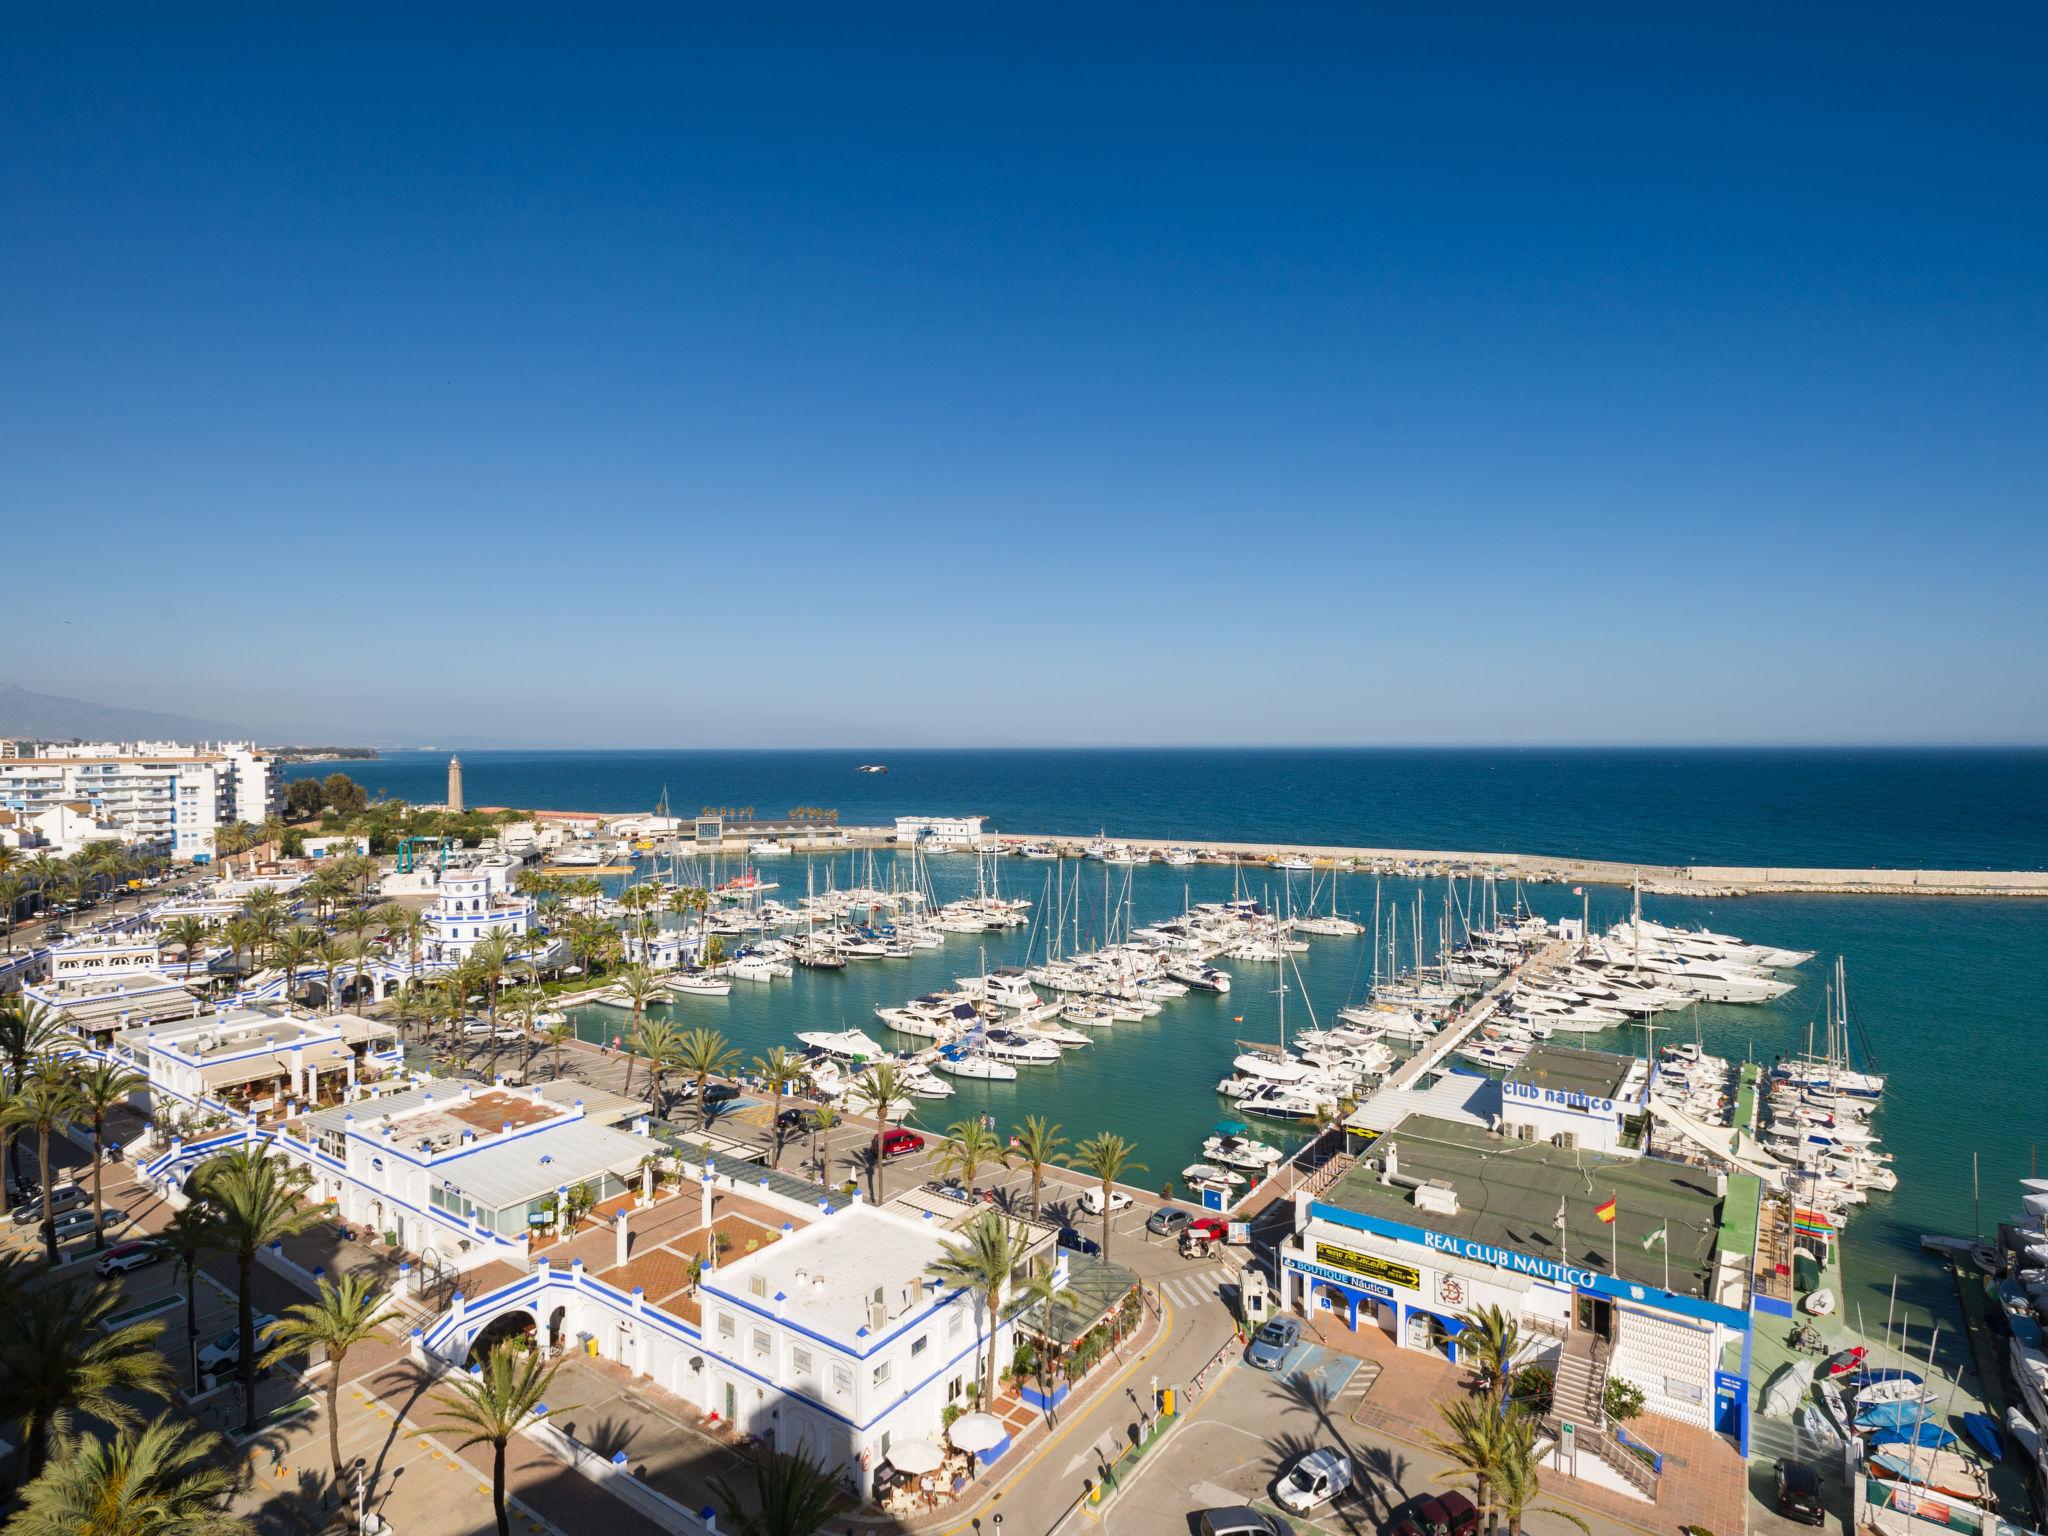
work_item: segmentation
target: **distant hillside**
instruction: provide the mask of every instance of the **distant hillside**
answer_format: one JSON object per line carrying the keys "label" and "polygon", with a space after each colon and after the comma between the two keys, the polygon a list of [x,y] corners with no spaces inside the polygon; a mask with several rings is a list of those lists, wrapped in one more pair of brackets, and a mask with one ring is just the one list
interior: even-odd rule
{"label": "distant hillside", "polygon": [[30,692],[10,682],[0,681],[0,737],[24,737],[42,739],[164,739],[190,741],[239,737],[247,735],[229,724],[176,714],[120,707],[71,698]]}

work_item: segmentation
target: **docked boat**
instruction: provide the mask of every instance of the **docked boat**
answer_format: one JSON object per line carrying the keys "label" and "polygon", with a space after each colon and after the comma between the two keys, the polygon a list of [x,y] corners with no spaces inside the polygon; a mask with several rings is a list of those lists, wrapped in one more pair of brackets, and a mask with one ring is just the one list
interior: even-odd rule
{"label": "docked boat", "polygon": [[673,991],[680,994],[721,997],[729,995],[732,989],[730,980],[724,977],[699,974],[676,973],[666,978],[665,984]]}
{"label": "docked boat", "polygon": [[1283,1154],[1279,1149],[1250,1136],[1248,1127],[1242,1121],[1227,1120],[1218,1122],[1213,1133],[1204,1143],[1203,1156],[1209,1162],[1262,1173],[1283,1160]]}
{"label": "docked boat", "polygon": [[796,1037],[803,1045],[828,1057],[844,1061],[861,1062],[882,1059],[890,1054],[887,1050],[857,1028],[833,1032],[823,1031],[800,1031]]}
{"label": "docked boat", "polygon": [[1204,1163],[1196,1163],[1181,1170],[1182,1182],[1192,1188],[1215,1188],[1227,1190],[1244,1186],[1247,1181],[1244,1174],[1220,1166]]}
{"label": "docked boat", "polygon": [[1001,1062],[1036,1065],[1052,1064],[1059,1060],[1062,1053],[1059,1045],[1047,1038],[1009,1029],[990,1029],[983,1034],[980,1050],[991,1059]]}
{"label": "docked boat", "polygon": [[1017,1076],[1016,1068],[1008,1063],[994,1060],[968,1047],[955,1045],[942,1049],[931,1064],[938,1071],[955,1077],[996,1081],[1014,1081]]}

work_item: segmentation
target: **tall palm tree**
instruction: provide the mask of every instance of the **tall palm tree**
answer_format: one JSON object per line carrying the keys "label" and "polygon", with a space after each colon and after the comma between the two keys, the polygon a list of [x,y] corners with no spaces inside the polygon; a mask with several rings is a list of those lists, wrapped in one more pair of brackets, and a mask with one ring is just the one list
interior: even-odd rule
{"label": "tall palm tree", "polygon": [[256,927],[265,945],[274,939],[285,923],[286,911],[283,897],[274,887],[260,887],[249,895],[242,904],[242,914]]}
{"label": "tall palm tree", "polygon": [[791,1452],[758,1448],[753,1457],[755,1495],[752,1508],[721,1478],[712,1478],[710,1486],[724,1508],[724,1528],[739,1536],[816,1536],[844,1502],[841,1480],[814,1457],[805,1446]]}
{"label": "tall palm tree", "polygon": [[[1072,1292],[1068,1282],[1056,1278],[1054,1266],[1049,1261],[1042,1268],[1035,1266],[1014,1292],[1021,1319],[1036,1316],[1036,1330],[1045,1344],[1049,1346],[1056,1342],[1052,1329],[1052,1308]],[[1036,1350],[1038,1373],[1042,1390],[1054,1355],[1051,1346]]]}
{"label": "tall palm tree", "polygon": [[373,941],[367,938],[350,938],[345,947],[346,955],[353,964],[354,976],[352,1007],[359,1010],[365,1007],[364,977],[368,964],[380,954]]}
{"label": "tall palm tree", "polygon": [[1047,1167],[1053,1165],[1060,1149],[1068,1143],[1057,1124],[1048,1124],[1039,1116],[1028,1116],[1023,1125],[1013,1130],[1013,1153],[1017,1161],[1030,1169],[1030,1214],[1035,1221],[1039,1213],[1044,1172]]}
{"label": "tall palm tree", "polygon": [[268,957],[271,964],[286,971],[285,1001],[289,1008],[297,1005],[297,975],[300,969],[319,952],[320,936],[304,926],[294,925],[282,929],[270,942]]}
{"label": "tall palm tree", "polygon": [[163,929],[163,941],[166,946],[179,948],[183,954],[185,979],[189,980],[196,954],[206,943],[210,929],[204,921],[193,915],[185,915],[174,920]]}
{"label": "tall palm tree", "polygon": [[198,1333],[196,1276],[198,1268],[208,1254],[218,1250],[219,1240],[208,1218],[208,1210],[203,1204],[194,1203],[176,1211],[154,1239],[171,1258],[184,1283],[187,1330],[187,1356],[192,1368],[191,1391],[199,1391],[197,1364],[197,1343]]}
{"label": "tall palm tree", "polygon": [[572,1024],[564,1022],[547,1026],[542,1037],[547,1046],[552,1049],[554,1076],[560,1078],[564,1049],[568,1041],[575,1038],[575,1030]]}
{"label": "tall palm tree", "polygon": [[[34,1062],[60,1045],[64,1033],[55,1015],[46,1006],[17,995],[0,1001],[0,1090],[11,1092],[25,1082]],[[6,1170],[18,1186],[21,1182],[19,1163],[20,1142],[7,1120],[0,1116],[0,1143],[4,1143]]]}
{"label": "tall palm tree", "polygon": [[485,998],[487,1020],[495,1030],[497,1019],[497,1002],[512,958],[506,935],[494,930],[489,936],[472,947],[468,956],[468,962],[482,986]]}
{"label": "tall palm tree", "polygon": [[954,1176],[962,1186],[972,1190],[978,1170],[985,1164],[998,1164],[1007,1170],[1009,1166],[1009,1155],[1003,1142],[978,1120],[956,1122],[948,1127],[946,1137],[934,1156],[933,1170],[942,1177]]}
{"label": "tall palm tree", "polygon": [[837,1108],[828,1101],[821,1101],[812,1112],[813,1136],[812,1159],[817,1169],[821,1184],[831,1184],[831,1135],[841,1122],[842,1118]]}
{"label": "tall palm tree", "polygon": [[544,1364],[537,1350],[510,1339],[490,1350],[477,1375],[454,1377],[451,1391],[435,1399],[444,1416],[433,1427],[439,1431],[462,1436],[457,1448],[488,1442],[493,1447],[493,1500],[499,1536],[511,1536],[505,1491],[506,1443],[542,1402],[559,1366]]}
{"label": "tall palm tree", "polygon": [[870,1198],[880,1205],[883,1182],[883,1164],[882,1147],[895,1106],[905,1098],[906,1088],[896,1067],[892,1062],[885,1061],[868,1065],[851,1084],[849,1095],[856,1103],[866,1106],[877,1119],[877,1128],[870,1148]]}
{"label": "tall palm tree", "polygon": [[1111,1226],[1111,1197],[1115,1183],[1127,1172],[1144,1171],[1145,1165],[1133,1160],[1134,1145],[1115,1133],[1103,1132],[1079,1145],[1076,1150],[1081,1167],[1100,1180],[1102,1212],[1101,1256],[1107,1260],[1110,1250]]}
{"label": "tall palm tree", "polygon": [[237,985],[243,980],[243,957],[245,953],[260,951],[265,943],[265,935],[255,922],[248,918],[239,916],[229,920],[222,929],[222,937],[230,947],[236,972]]}
{"label": "tall palm tree", "polygon": [[624,1034],[627,1062],[627,1073],[622,1092],[630,1096],[641,1025],[647,1006],[662,995],[661,981],[646,966],[636,964],[621,972],[615,984],[631,1006],[631,1017]]}
{"label": "tall palm tree", "polygon": [[288,1307],[273,1331],[263,1360],[269,1365],[301,1352],[319,1351],[330,1367],[326,1383],[330,1454],[337,1500],[344,1498],[346,1473],[342,1459],[339,1428],[339,1398],[343,1362],[351,1349],[375,1336],[381,1327],[402,1317],[398,1310],[384,1308],[378,1288],[360,1275],[344,1274],[336,1281],[320,1279],[317,1300]]}
{"label": "tall palm tree", "polygon": [[324,970],[325,1012],[331,1015],[338,1010],[341,975],[350,958],[347,944],[335,934],[321,934],[317,948],[317,959]]}
{"label": "tall palm tree", "polygon": [[202,1164],[193,1177],[198,1200],[205,1207],[220,1250],[235,1256],[239,1276],[238,1315],[241,1378],[245,1413],[244,1432],[254,1431],[257,1342],[254,1337],[253,1277],[257,1253],[273,1242],[295,1234],[316,1223],[316,1215],[299,1204],[311,1183],[311,1172],[282,1158],[274,1158],[245,1145]]}
{"label": "tall palm tree", "polygon": [[993,1209],[969,1222],[959,1233],[963,1241],[943,1244],[941,1254],[927,1265],[927,1272],[940,1280],[975,1291],[982,1303],[988,1334],[982,1401],[984,1407],[994,1404],[998,1369],[998,1346],[1003,1298],[1014,1270],[1023,1262],[1031,1246],[1027,1231]]}
{"label": "tall palm tree", "polygon": [[1451,1482],[1470,1481],[1477,1509],[1491,1531],[1494,1523],[1492,1492],[1508,1443],[1510,1415],[1503,1415],[1490,1401],[1480,1402],[1463,1398],[1438,1405],[1447,1433],[1429,1435],[1430,1446],[1452,1464],[1438,1479]]}
{"label": "tall palm tree", "polygon": [[1590,1536],[1590,1525],[1575,1513],[1552,1506],[1533,1507],[1541,1491],[1539,1463],[1535,1454],[1536,1422],[1518,1409],[1504,1418],[1501,1450],[1493,1470],[1493,1496],[1495,1513],[1507,1523],[1507,1536],[1520,1536],[1523,1518],[1530,1512],[1559,1517]]}
{"label": "tall palm tree", "polygon": [[642,1022],[628,1046],[647,1059],[649,1078],[649,1095],[658,1117],[661,1112],[664,1074],[667,1068],[676,1063],[684,1036],[672,1022],[650,1017]]}
{"label": "tall palm tree", "polygon": [[90,1122],[94,1157],[93,1174],[94,1246],[96,1250],[105,1247],[104,1233],[100,1225],[104,1210],[102,1193],[106,1117],[113,1109],[126,1102],[134,1092],[148,1086],[147,1077],[110,1061],[89,1061],[73,1073],[72,1081],[78,1111]]}
{"label": "tall palm tree", "polygon": [[25,1491],[23,1507],[8,1527],[11,1536],[249,1536],[250,1524],[223,1507],[235,1488],[235,1478],[218,1459],[221,1438],[162,1415],[138,1431],[122,1428],[111,1441],[90,1434],[64,1440],[55,1463]]}
{"label": "tall palm tree", "polygon": [[417,975],[421,942],[427,927],[426,919],[419,910],[394,903],[377,908],[383,935],[388,943],[405,953],[409,977]]}
{"label": "tall palm tree", "polygon": [[49,1199],[51,1188],[50,1139],[52,1132],[71,1123],[80,1111],[70,1072],[52,1056],[31,1069],[27,1077],[16,1086],[0,1113],[0,1120],[13,1129],[33,1132],[37,1138],[40,1180],[44,1195],[44,1207],[40,1224],[49,1263],[54,1267],[58,1261],[54,1208]]}
{"label": "tall palm tree", "polygon": [[1482,1387],[1499,1405],[1506,1397],[1521,1348],[1520,1320],[1499,1306],[1490,1304],[1458,1315],[1463,1327],[1458,1339],[1460,1359],[1469,1354]]}
{"label": "tall palm tree", "polygon": [[779,1168],[779,1160],[784,1144],[784,1132],[781,1120],[784,1098],[789,1088],[803,1080],[802,1060],[783,1047],[777,1046],[752,1061],[753,1069],[772,1094],[772,1117],[771,1168]]}
{"label": "tall palm tree", "polygon": [[704,1095],[710,1077],[728,1075],[741,1060],[739,1051],[732,1047],[724,1034],[716,1030],[700,1027],[691,1030],[678,1041],[673,1060],[678,1069],[688,1074],[695,1083],[696,1103],[700,1126],[709,1125]]}
{"label": "tall palm tree", "polygon": [[20,1419],[23,1434],[16,1472],[34,1478],[47,1461],[53,1436],[70,1434],[77,1414],[117,1425],[129,1425],[137,1420],[128,1393],[166,1397],[170,1370],[154,1343],[162,1327],[157,1321],[109,1326],[122,1294],[111,1284],[73,1279],[18,1296],[0,1322],[0,1422]]}
{"label": "tall palm tree", "polygon": [[[30,888],[24,878],[8,870],[0,869],[0,924],[6,925],[7,953],[11,956],[14,948],[16,920],[19,914],[19,909]],[[15,850],[7,847],[6,852],[12,854]]]}

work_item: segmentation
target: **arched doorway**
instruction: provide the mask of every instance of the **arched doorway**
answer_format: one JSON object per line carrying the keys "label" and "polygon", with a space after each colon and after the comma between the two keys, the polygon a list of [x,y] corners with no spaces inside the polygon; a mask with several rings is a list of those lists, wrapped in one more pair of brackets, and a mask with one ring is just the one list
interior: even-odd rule
{"label": "arched doorway", "polygon": [[464,1365],[481,1364],[495,1348],[508,1341],[523,1341],[528,1348],[532,1346],[538,1329],[534,1314],[527,1310],[515,1308],[500,1314],[476,1334]]}
{"label": "arched doorway", "polygon": [[559,1352],[563,1346],[566,1321],[566,1305],[558,1305],[549,1316],[547,1344],[551,1352]]}

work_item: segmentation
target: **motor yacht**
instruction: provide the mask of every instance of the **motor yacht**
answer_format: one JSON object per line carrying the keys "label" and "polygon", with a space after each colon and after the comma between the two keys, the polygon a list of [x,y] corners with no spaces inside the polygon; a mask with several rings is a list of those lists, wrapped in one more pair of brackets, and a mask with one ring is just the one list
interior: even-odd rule
{"label": "motor yacht", "polygon": [[848,1029],[839,1031],[799,1031],[796,1038],[808,1048],[834,1059],[863,1063],[888,1057],[889,1052],[860,1029]]}
{"label": "motor yacht", "polygon": [[997,1081],[1014,1081],[1017,1076],[1016,1068],[1006,1062],[994,1060],[962,1044],[943,1048],[931,1064],[938,1071],[955,1077]]}

